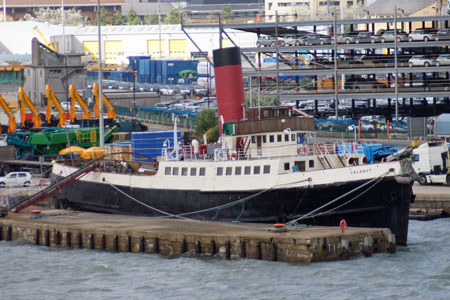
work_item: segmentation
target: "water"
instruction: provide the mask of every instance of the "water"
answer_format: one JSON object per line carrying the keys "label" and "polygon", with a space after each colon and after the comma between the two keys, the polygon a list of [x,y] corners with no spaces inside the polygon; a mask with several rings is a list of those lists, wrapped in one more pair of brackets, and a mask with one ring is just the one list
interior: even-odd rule
{"label": "water", "polygon": [[0,241],[0,299],[130,299],[401,299],[450,299],[450,218],[424,222],[410,220],[409,247],[399,247],[396,254],[376,254],[370,258],[356,257],[347,261],[316,263],[307,265],[253,260],[248,259],[229,261],[217,258],[200,258],[182,257],[170,259],[159,255],[103,252],[84,249],[50,248],[25,244],[19,241],[10,242]]}

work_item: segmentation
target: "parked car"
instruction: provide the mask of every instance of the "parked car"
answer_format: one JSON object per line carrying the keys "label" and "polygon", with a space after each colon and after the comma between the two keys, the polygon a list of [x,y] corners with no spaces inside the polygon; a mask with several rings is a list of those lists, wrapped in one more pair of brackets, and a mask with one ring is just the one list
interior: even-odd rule
{"label": "parked car", "polygon": [[[380,40],[382,43],[387,42],[391,42],[395,41],[395,31],[393,30],[385,30],[382,34],[380,38]],[[400,30],[397,30],[397,42],[399,42],[406,41],[408,37],[406,33]]]}
{"label": "parked car", "polygon": [[356,44],[363,43],[374,43],[379,40],[379,36],[375,35],[370,32],[359,32],[357,36],[355,38],[355,42]]}
{"label": "parked car", "polygon": [[442,54],[440,55],[439,55],[435,62],[436,62],[436,66],[438,67],[442,65],[450,65],[450,54]]}
{"label": "parked car", "polygon": [[[260,36],[257,41],[256,44],[257,47],[261,47],[262,46],[266,47],[267,46],[274,47],[277,45],[277,41],[275,37],[271,36]],[[278,46],[284,47],[285,43],[283,39],[279,37],[278,40]]]}
{"label": "parked car", "polygon": [[428,67],[435,64],[435,62],[430,58],[423,55],[413,55],[408,61],[408,63],[409,67],[417,66],[421,66]]}
{"label": "parked car", "polygon": [[159,91],[160,95],[174,95],[175,93],[175,91],[173,87],[169,86],[164,86],[162,87],[161,87]]}
{"label": "parked car", "polygon": [[434,41],[450,40],[450,28],[441,28],[443,29],[439,29],[436,33],[432,35],[432,39],[436,40]]}
{"label": "parked car", "polygon": [[301,39],[301,44],[306,45],[322,45],[331,43],[331,39],[330,36],[323,35],[319,34],[308,34],[310,35],[303,36]]}
{"label": "parked car", "polygon": [[415,30],[408,35],[408,40],[409,42],[416,41],[424,41],[426,42],[432,39],[432,34],[436,31],[428,28],[420,28]]}
{"label": "parked car", "polygon": [[291,35],[287,36],[283,36],[282,38],[285,45],[292,46],[299,46],[301,45],[301,41],[299,37],[294,35]]}
{"label": "parked car", "polygon": [[31,185],[31,181],[32,175],[28,172],[11,172],[4,177],[0,177],[0,187],[11,186],[24,186],[26,187]]}

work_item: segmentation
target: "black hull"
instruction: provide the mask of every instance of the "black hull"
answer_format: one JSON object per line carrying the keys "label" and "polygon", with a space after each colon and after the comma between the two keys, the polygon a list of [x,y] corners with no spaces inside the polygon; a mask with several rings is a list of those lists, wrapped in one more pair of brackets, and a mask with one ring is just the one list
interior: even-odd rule
{"label": "black hull", "polygon": [[[65,205],[77,210],[117,214],[128,214],[146,216],[164,216],[123,194],[128,195],[150,206],[171,214],[202,220],[238,221],[247,222],[285,222],[306,214],[319,207],[333,200],[364,183],[365,181],[354,182],[340,185],[330,185],[319,187],[300,189],[268,190],[256,196],[257,192],[249,192],[243,191],[216,193],[206,193],[194,190],[170,190],[121,187],[122,194],[109,184],[78,181],[60,192],[55,196]],[[406,246],[410,204],[413,196],[411,185],[398,183],[392,178],[381,182],[355,200],[348,202],[360,193],[364,188],[355,192],[324,208],[311,217],[303,219],[299,223],[308,225],[339,226],[340,220],[345,219],[349,227],[366,227],[389,228],[396,236],[397,244]],[[235,205],[193,214],[186,213],[199,211],[228,204],[238,200],[244,200]],[[56,176],[52,180],[60,180]],[[339,206],[343,206],[333,210],[329,210]],[[320,212],[325,214],[316,215]]]}

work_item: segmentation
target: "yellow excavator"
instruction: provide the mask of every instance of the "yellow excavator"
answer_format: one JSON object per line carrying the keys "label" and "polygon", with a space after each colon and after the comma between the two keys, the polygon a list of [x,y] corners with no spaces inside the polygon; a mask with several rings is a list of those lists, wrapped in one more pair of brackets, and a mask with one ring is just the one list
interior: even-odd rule
{"label": "yellow excavator", "polygon": [[20,112],[21,124],[24,129],[25,127],[25,123],[26,119],[25,112],[26,107],[28,107],[32,114],[34,123],[33,124],[33,128],[38,128],[42,126],[41,123],[41,119],[40,114],[39,112],[26,93],[22,87],[19,87],[18,94],[19,94]]}
{"label": "yellow excavator", "polygon": [[80,105],[83,111],[83,119],[90,119],[91,117],[91,112],[88,106],[84,100],[76,89],[74,85],[71,84],[69,87],[69,95],[71,103],[70,112],[70,118],[72,123],[76,122],[75,121],[76,115],[75,107],[77,101]]}
{"label": "yellow excavator", "polygon": [[65,126],[66,120],[66,115],[64,110],[60,102],[53,91],[49,84],[47,84],[46,87],[47,108],[46,111],[46,119],[47,123],[51,124],[51,116],[52,106],[54,105],[58,113],[59,117],[58,127],[62,127]]}
{"label": "yellow excavator", "polygon": [[[100,111],[99,106],[99,88],[97,83],[93,83],[93,93],[95,102],[94,106],[94,110],[95,118],[98,118],[99,116]],[[107,114],[108,118],[110,118],[116,120],[116,115],[115,110],[113,106],[107,97],[103,94],[103,103],[107,110]]]}
{"label": "yellow excavator", "polygon": [[[10,109],[8,104],[4,98],[0,95],[0,105],[3,109],[7,115],[9,119],[9,122],[8,133],[11,133],[17,130],[17,125],[13,111]],[[1,123],[0,125],[0,134],[2,130],[1,127]]]}

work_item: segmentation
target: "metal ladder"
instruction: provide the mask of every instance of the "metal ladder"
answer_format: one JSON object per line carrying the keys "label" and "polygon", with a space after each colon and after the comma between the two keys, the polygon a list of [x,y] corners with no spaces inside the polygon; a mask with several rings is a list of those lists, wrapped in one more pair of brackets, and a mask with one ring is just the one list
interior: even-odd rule
{"label": "metal ladder", "polygon": [[98,166],[98,160],[93,160],[83,167],[63,179],[48,187],[35,194],[28,198],[22,200],[15,204],[15,206],[10,208],[11,210],[15,208],[16,213],[28,207],[37,203],[50,197],[56,193],[61,189],[71,185],[72,184],[77,181],[82,177],[93,170]]}

